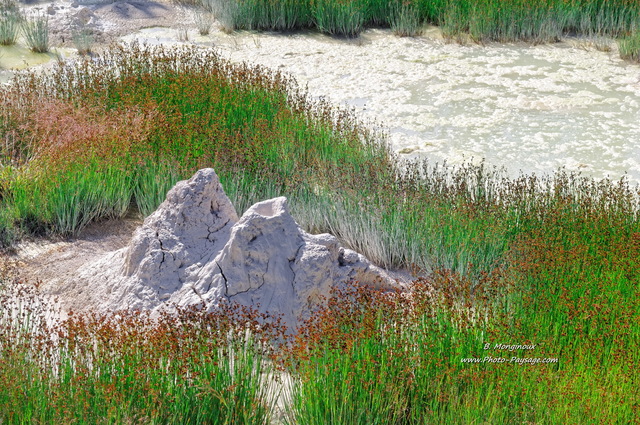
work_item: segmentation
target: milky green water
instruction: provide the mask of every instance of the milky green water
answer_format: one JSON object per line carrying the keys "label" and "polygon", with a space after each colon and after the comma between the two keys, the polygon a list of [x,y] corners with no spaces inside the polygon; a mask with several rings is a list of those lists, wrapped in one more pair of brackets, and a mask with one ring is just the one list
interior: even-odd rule
{"label": "milky green water", "polygon": [[73,53],[73,49],[64,48],[60,49],[52,49],[52,51],[47,53],[34,53],[21,43],[9,46],[4,46],[0,45],[0,84],[8,82],[16,71],[45,65],[49,65],[56,61],[59,57],[65,57],[69,56]]}

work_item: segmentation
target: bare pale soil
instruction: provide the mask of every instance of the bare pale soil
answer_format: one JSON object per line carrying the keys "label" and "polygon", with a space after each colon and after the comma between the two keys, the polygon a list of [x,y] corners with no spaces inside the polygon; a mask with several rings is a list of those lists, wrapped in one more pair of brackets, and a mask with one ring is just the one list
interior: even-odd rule
{"label": "bare pale soil", "polygon": [[25,9],[34,14],[45,14],[49,17],[50,37],[53,46],[74,47],[73,36],[82,30],[92,35],[96,48],[108,45],[124,35],[134,33],[140,29],[153,26],[176,27],[191,21],[190,15],[187,10],[167,0],[134,0],[128,1],[80,0],[59,0],[52,2],[44,2],[27,5]]}
{"label": "bare pale soil", "polygon": [[73,279],[75,273],[87,263],[108,252],[117,250],[127,245],[136,227],[141,224],[142,220],[134,216],[130,216],[123,219],[105,221],[91,224],[76,237],[67,239],[59,238],[33,239],[24,241],[16,246],[14,252],[6,254],[6,260],[17,262],[18,269],[20,276],[29,281],[41,281],[42,289],[53,295],[59,295],[64,283]]}

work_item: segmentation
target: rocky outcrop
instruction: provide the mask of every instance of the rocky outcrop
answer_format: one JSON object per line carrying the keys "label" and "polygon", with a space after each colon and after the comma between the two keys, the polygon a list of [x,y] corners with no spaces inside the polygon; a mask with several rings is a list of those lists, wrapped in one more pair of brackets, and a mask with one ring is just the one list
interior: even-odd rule
{"label": "rocky outcrop", "polygon": [[244,305],[259,306],[262,311],[278,312],[283,315],[285,323],[293,324],[324,296],[328,295],[331,287],[337,283],[354,280],[377,286],[392,283],[382,270],[372,265],[362,256],[350,250],[340,247],[336,238],[329,234],[311,235],[303,231],[290,215],[286,198],[281,197],[258,203],[252,206],[233,227],[228,241],[216,257],[202,268],[196,282],[185,289],[175,299],[182,304],[191,304],[201,301],[211,306],[223,297]]}
{"label": "rocky outcrop", "polygon": [[175,304],[183,306],[199,304],[212,308],[223,299],[254,307],[263,312],[282,314],[285,324],[292,328],[337,284],[354,280],[377,287],[395,287],[395,283],[385,272],[354,251],[341,247],[335,237],[329,234],[311,235],[301,229],[290,214],[286,198],[281,197],[253,204],[239,219],[233,206],[225,194],[213,169],[205,169],[197,172],[190,180],[180,182],[168,193],[166,201],[137,229],[127,247],[101,257],[80,272],[72,287],[80,294],[89,288],[96,288],[78,297],[87,305],[102,311],[125,309],[158,309]]}
{"label": "rocky outcrop", "polygon": [[152,286],[156,289],[161,299],[166,299],[190,279],[195,270],[209,260],[208,256],[221,250],[229,239],[232,226],[239,220],[235,209],[221,187],[219,180],[213,169],[200,170],[191,180],[178,182],[169,192],[165,202],[145,220],[143,225],[137,229],[124,253],[123,275],[128,276]]}

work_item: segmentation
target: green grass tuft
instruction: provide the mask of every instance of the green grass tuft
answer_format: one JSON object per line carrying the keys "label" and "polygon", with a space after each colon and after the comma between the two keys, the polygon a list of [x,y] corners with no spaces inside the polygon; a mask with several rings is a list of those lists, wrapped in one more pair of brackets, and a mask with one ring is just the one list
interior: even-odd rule
{"label": "green grass tuft", "polygon": [[357,37],[364,29],[365,16],[364,13],[364,2],[360,0],[346,0],[342,1],[324,0],[317,0],[314,5],[314,10],[313,14],[315,24],[320,31],[331,35],[350,37]]}
{"label": "green grass tuft", "polygon": [[636,62],[640,62],[640,30],[628,36],[622,38],[618,40],[618,45],[621,58],[627,60]]}
{"label": "green grass tuft", "polygon": [[406,1],[403,0],[396,3],[392,8],[389,21],[391,29],[395,35],[402,36],[416,36],[420,34],[421,28],[421,19],[416,2]]}
{"label": "green grass tuft", "polygon": [[18,36],[22,18],[19,11],[8,8],[0,7],[0,45],[4,45],[6,46],[15,44]]}
{"label": "green grass tuft", "polygon": [[426,22],[440,26],[445,38],[463,43],[470,39],[479,43],[495,41],[503,42],[524,41],[535,43],[555,42],[567,35],[580,35],[597,38],[610,37],[625,37],[621,43],[632,45],[634,39],[627,36],[634,32],[640,21],[640,3],[632,0],[577,0],[569,2],[564,0],[313,0],[202,0],[202,7],[213,12],[226,31],[238,29],[281,31],[301,30],[312,28],[331,35],[350,37],[356,37],[368,27],[390,27],[395,34],[402,36],[418,35],[422,23]]}
{"label": "green grass tuft", "polygon": [[49,41],[49,33],[48,18],[45,16],[37,16],[37,17],[26,20],[23,25],[23,29],[27,45],[34,53],[48,53],[50,48]]}
{"label": "green grass tuft", "polygon": [[272,413],[277,393],[270,382],[275,372],[266,341],[279,338],[279,329],[249,309],[224,306],[212,314],[190,308],[151,319],[148,314],[137,312],[121,312],[117,315],[73,316],[63,322],[46,319],[51,311],[33,288],[3,277],[4,288],[0,295],[4,307],[0,315],[0,380],[0,421],[7,424],[42,423],[69,423],[92,424],[98,423],[241,424],[267,424]]}

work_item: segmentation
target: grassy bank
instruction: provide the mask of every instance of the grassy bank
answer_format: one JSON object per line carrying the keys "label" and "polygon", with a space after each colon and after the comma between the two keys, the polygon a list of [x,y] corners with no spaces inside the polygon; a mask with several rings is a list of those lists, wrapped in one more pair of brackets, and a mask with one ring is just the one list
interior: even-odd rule
{"label": "grassy bank", "polygon": [[226,306],[213,313],[206,314],[197,310],[184,310],[152,320],[145,314],[126,312],[107,317],[95,316],[72,317],[64,322],[47,323],[47,317],[54,309],[42,302],[33,288],[4,276],[4,291],[0,296],[3,307],[0,316],[0,421],[5,424],[135,424],[267,424],[274,408],[276,393],[266,391],[276,371],[271,361],[272,351],[266,342],[282,337],[277,322],[261,321],[258,314],[249,310]]}
{"label": "grassy bank", "polygon": [[461,42],[469,40],[479,43],[495,41],[503,42],[522,41],[537,43],[555,42],[568,35],[592,37],[611,37],[619,39],[621,58],[638,62],[638,48],[637,36],[640,26],[640,3],[632,0],[440,0],[223,0],[197,0],[196,3],[213,12],[227,30],[241,29],[275,31],[287,31],[313,28],[328,34],[347,37],[357,37],[365,28],[382,27],[391,28],[398,36],[410,36],[419,35],[424,24],[440,25],[445,38]]}
{"label": "grassy bank", "polygon": [[[26,234],[75,234],[90,221],[122,216],[131,208],[151,213],[174,181],[188,177],[200,167],[214,166],[239,213],[258,200],[283,195],[290,197],[292,214],[308,231],[332,233],[379,264],[423,271],[426,277],[414,282],[412,294],[377,294],[354,287],[345,291],[313,316],[289,348],[268,354],[269,364],[285,366],[295,382],[288,415],[297,424],[535,423],[634,423],[639,414],[637,365],[640,361],[640,234],[638,190],[623,182],[597,181],[562,172],[543,178],[528,176],[510,180],[486,166],[442,167],[424,161],[401,164],[388,152],[383,135],[373,134],[351,114],[311,100],[290,78],[256,67],[232,65],[211,52],[194,48],[171,50],[133,45],[113,50],[98,58],[60,66],[50,74],[22,76],[12,87],[3,88],[0,112],[0,223],[6,248]],[[74,318],[53,332],[63,344],[52,344],[45,324],[14,316],[4,307],[0,330],[0,423],[60,422],[95,423],[100,416],[114,423],[266,423],[268,415],[242,419],[247,406],[272,408],[256,369],[266,353],[241,351],[254,345],[240,338],[241,346],[229,350],[210,330],[229,325],[223,316],[188,313],[180,320],[156,323],[143,316],[125,314],[114,318]],[[248,359],[239,377],[227,366]],[[180,328],[194,314],[203,327]],[[203,415],[219,414],[219,422]],[[1,303],[9,307],[14,295]],[[231,397],[243,402],[230,406]]]}
{"label": "grassy bank", "polygon": [[555,41],[567,34],[594,36],[626,36],[640,27],[640,4],[631,0],[576,0],[572,1],[558,0],[300,0],[202,0],[203,6],[214,12],[228,29],[248,29],[285,31],[295,29],[315,28],[329,34],[351,37],[356,36],[367,27],[390,27],[399,35],[416,35],[424,22],[441,26],[446,37],[457,39],[468,36],[477,42],[492,41],[519,41],[546,42]]}
{"label": "grassy bank", "polygon": [[[342,292],[310,320],[294,349],[300,375],[292,415],[298,423],[400,424],[521,423],[551,424],[564,423],[638,423],[640,404],[635,371],[640,355],[636,348],[640,340],[640,273],[637,210],[622,210],[616,201],[628,195],[623,191],[609,194],[602,202],[594,203],[592,199],[533,202],[502,264],[475,281],[448,270],[437,270],[431,277],[414,282],[410,296],[393,296],[354,289]],[[552,190],[562,190],[568,186],[557,186]]]}

